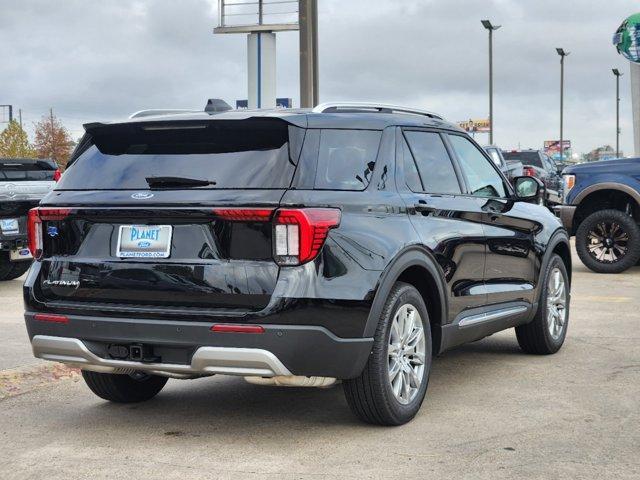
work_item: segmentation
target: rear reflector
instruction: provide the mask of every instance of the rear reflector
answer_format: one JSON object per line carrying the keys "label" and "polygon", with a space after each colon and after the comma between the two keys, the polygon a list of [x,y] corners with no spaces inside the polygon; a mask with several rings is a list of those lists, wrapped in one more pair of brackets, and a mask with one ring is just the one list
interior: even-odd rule
{"label": "rear reflector", "polygon": [[57,182],[60,180],[62,174],[59,168],[54,172],[53,179],[56,183]]}
{"label": "rear reflector", "polygon": [[260,334],[265,332],[264,327],[257,325],[244,325],[222,324],[217,324],[212,326],[210,330],[217,333],[247,333]]}
{"label": "rear reflector", "polygon": [[66,316],[62,315],[50,314],[35,314],[34,319],[38,321],[53,323],[67,324],[69,320]]}
{"label": "rear reflector", "polygon": [[273,209],[247,208],[229,208],[227,209],[214,209],[213,212],[216,216],[228,221],[247,222],[266,222],[270,220],[273,213]]}

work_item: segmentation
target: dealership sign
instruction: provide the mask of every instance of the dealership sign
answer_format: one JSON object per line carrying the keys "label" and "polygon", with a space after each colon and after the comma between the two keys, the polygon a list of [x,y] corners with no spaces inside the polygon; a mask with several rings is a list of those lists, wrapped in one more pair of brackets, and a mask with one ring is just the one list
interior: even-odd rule
{"label": "dealership sign", "polygon": [[457,123],[461,128],[467,132],[472,133],[488,133],[490,130],[490,123],[489,119],[468,119],[470,120],[459,122]]}
{"label": "dealership sign", "polygon": [[640,12],[627,18],[617,30],[613,38],[613,43],[619,53],[632,62],[640,63]]}

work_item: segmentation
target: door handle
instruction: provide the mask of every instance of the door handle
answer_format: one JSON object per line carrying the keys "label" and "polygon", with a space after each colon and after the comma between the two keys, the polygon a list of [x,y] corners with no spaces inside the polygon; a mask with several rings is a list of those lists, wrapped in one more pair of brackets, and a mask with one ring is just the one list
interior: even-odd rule
{"label": "door handle", "polygon": [[422,200],[415,204],[414,203],[414,207],[417,213],[432,213],[436,211],[437,209],[431,206],[430,206],[425,202]]}

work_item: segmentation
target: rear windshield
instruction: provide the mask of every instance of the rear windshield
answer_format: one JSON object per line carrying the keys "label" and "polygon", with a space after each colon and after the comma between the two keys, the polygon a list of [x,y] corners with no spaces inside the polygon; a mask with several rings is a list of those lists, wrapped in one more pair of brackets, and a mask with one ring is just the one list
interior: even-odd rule
{"label": "rear windshield", "polygon": [[14,159],[0,159],[0,182],[5,181],[9,181],[13,182],[20,181],[38,181],[53,180],[54,173],[57,167],[54,163],[46,160]]}
{"label": "rear windshield", "polygon": [[153,177],[172,177],[208,181],[212,184],[193,188],[226,189],[277,189],[289,187],[292,178],[299,153],[300,137],[305,132],[280,120],[264,120],[221,121],[166,123],[126,124],[98,127],[90,131],[90,142],[83,141],[87,146],[67,170],[58,184],[57,190],[142,190],[150,188],[147,179]]}
{"label": "rear windshield", "polygon": [[506,160],[516,160],[520,161],[524,166],[528,165],[532,166],[543,167],[540,157],[539,153],[534,151],[535,152],[503,152],[503,155]]}

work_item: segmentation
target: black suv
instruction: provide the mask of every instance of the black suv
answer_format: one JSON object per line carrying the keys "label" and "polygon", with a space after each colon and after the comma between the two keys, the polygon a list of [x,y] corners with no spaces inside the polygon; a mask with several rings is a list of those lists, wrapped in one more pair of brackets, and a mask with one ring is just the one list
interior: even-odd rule
{"label": "black suv", "polygon": [[516,194],[480,146],[461,130],[432,113],[384,105],[324,104],[312,110],[239,111],[143,116],[112,124],[89,124],[60,183],[30,214],[31,247],[36,260],[24,284],[25,318],[35,357],[78,365],[89,388],[101,398],[121,403],[148,400],[161,390],[169,377],[191,378],[217,374],[241,375],[259,384],[324,386],[341,379],[348,403],[356,415],[368,422],[397,426],[413,418],[425,397],[433,355],[514,326],[519,344],[527,353],[550,354],[560,349],[567,331],[571,266],[568,236],[556,217],[538,204],[542,189],[539,180],[526,176],[515,179]]}

